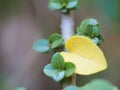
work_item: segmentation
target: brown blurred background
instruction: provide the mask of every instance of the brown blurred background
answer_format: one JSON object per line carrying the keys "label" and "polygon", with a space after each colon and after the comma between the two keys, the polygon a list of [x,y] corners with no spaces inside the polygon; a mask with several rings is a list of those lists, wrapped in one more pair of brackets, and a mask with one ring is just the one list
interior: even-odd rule
{"label": "brown blurred background", "polygon": [[[13,90],[11,89],[18,86],[22,86],[27,88],[27,90],[61,90],[61,85],[60,85],[56,83],[51,79],[44,75],[42,71],[43,67],[48,63],[49,63],[51,55],[35,53],[32,49],[32,46],[34,42],[40,38],[46,38],[51,34],[55,32],[60,32],[60,26],[59,28],[60,20],[60,14],[59,12],[55,12],[48,9],[48,0],[0,0],[0,85],[1,87],[5,86],[9,88],[8,90]],[[94,18],[98,20],[100,22],[101,26],[101,30],[103,34],[105,39],[105,43],[101,46],[102,50],[103,50],[109,64],[109,68],[107,70],[94,75],[88,76],[79,76],[77,77],[78,85],[83,85],[83,84],[88,82],[93,79],[98,78],[105,78],[111,82],[119,87],[120,87],[120,52],[119,54],[120,48],[120,0],[80,0],[81,2],[80,9],[74,12],[74,16],[75,26],[78,26],[83,19],[88,18]],[[2,83],[5,82],[4,84]]]}

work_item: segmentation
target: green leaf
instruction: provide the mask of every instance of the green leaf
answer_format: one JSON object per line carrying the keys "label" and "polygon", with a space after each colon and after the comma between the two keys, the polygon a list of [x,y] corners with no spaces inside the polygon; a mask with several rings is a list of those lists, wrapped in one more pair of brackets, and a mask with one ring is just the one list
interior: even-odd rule
{"label": "green leaf", "polygon": [[89,21],[89,25],[97,25],[98,24],[97,20],[96,20],[92,18],[90,18]]}
{"label": "green leaf", "polygon": [[119,89],[106,80],[102,79],[97,79],[95,80],[94,80],[86,85],[80,88],[80,90],[117,90]]}
{"label": "green leaf", "polygon": [[56,70],[54,73],[52,79],[53,77],[53,81],[54,80],[57,82],[61,81],[64,77],[65,73],[65,71],[64,70],[60,71]]}
{"label": "green leaf", "polygon": [[18,87],[13,90],[28,90],[26,88],[22,87]]}
{"label": "green leaf", "polygon": [[63,70],[65,65],[64,58],[63,59],[62,55],[59,54],[61,53],[56,52],[58,53],[55,53],[52,57],[52,58],[51,62],[54,68],[56,69]]}
{"label": "green leaf", "polygon": [[41,39],[37,41],[34,43],[35,47],[36,45],[41,46],[47,46],[49,43],[47,39]]}
{"label": "green leaf", "polygon": [[71,0],[73,1],[69,1],[67,4],[66,8],[70,9],[76,7],[77,7],[78,3],[78,0]]}
{"label": "green leaf", "polygon": [[49,77],[52,77],[55,71],[55,68],[51,65],[53,64],[49,64],[45,66],[43,70],[43,71],[45,74],[46,75]]}
{"label": "green leaf", "polygon": [[98,24],[94,26],[93,25],[93,30],[92,34],[95,36],[99,36],[100,34],[100,25]]}
{"label": "green leaf", "polygon": [[89,19],[86,19],[82,21],[80,26],[77,28],[77,32],[86,33],[86,28],[89,23]]}
{"label": "green leaf", "polygon": [[57,40],[62,38],[62,36],[60,34],[56,33],[55,33],[51,35],[48,40],[49,40],[50,43],[52,43]]}
{"label": "green leaf", "polygon": [[95,41],[93,42],[98,45],[99,43],[99,39],[96,37],[95,37],[91,40]]}
{"label": "green leaf", "polygon": [[52,10],[58,10],[62,8],[62,7],[61,3],[57,2],[49,2],[49,8]]}
{"label": "green leaf", "polygon": [[69,10],[65,8],[61,9],[61,12],[65,14],[70,12],[69,11]]}
{"label": "green leaf", "polygon": [[67,86],[67,87],[62,90],[80,90],[80,88],[76,86]]}
{"label": "green leaf", "polygon": [[98,22],[96,22],[98,21],[92,18],[90,18],[89,21],[89,25],[93,26],[92,31],[92,36],[96,36],[100,35],[100,26]]}
{"label": "green leaf", "polygon": [[51,48],[54,48],[52,49],[62,46],[64,43],[64,39],[62,38],[57,40],[52,43]]}
{"label": "green leaf", "polygon": [[99,42],[98,45],[101,45],[104,41],[104,39],[102,35],[99,35],[98,38],[99,38]]}
{"label": "green leaf", "polygon": [[100,26],[96,20],[91,18],[90,19],[86,19],[82,21],[81,25],[77,28],[77,30],[78,34],[80,31],[82,34],[86,34],[90,37],[95,37],[100,35]]}
{"label": "green leaf", "polygon": [[65,77],[69,77],[73,75],[75,71],[76,68],[74,64],[70,62],[66,62],[65,65]]}
{"label": "green leaf", "polygon": [[89,36],[93,37],[93,30],[94,26],[93,25],[89,25],[89,23],[86,27],[86,31],[85,29],[86,32],[85,33]]}
{"label": "green leaf", "polygon": [[33,49],[37,52],[45,53],[50,51],[49,45],[47,44],[49,44],[48,40],[44,39],[39,39],[41,40],[36,41],[33,46]]}
{"label": "green leaf", "polygon": [[49,52],[50,49],[49,46],[40,46],[33,49],[37,52],[39,52],[44,53]]}

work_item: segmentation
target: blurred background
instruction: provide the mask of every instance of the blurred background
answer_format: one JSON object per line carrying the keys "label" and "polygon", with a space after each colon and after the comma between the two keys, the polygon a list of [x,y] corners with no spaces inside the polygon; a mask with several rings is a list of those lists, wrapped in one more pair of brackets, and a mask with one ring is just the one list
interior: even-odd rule
{"label": "blurred background", "polygon": [[[50,54],[40,54],[33,51],[32,46],[35,41],[41,38],[48,38],[49,35],[55,32],[59,32],[60,34],[60,15],[62,15],[58,12],[55,12],[48,9],[48,0],[0,0],[0,88],[2,88],[2,90],[13,90],[13,88],[18,86],[22,86],[27,88],[27,90],[61,90],[62,86],[57,83],[56,83],[51,79],[44,75],[42,70],[44,66],[45,65],[50,62]],[[81,4],[80,9],[74,12],[73,11],[74,15],[75,26],[77,27],[83,19],[88,18],[94,18],[98,20],[98,21],[101,25],[101,31],[104,35],[105,41],[101,48],[103,50],[109,64],[109,68],[107,70],[94,75],[88,76],[77,76],[77,83],[79,86],[84,84],[96,78],[104,78],[108,80],[120,88],[120,69],[119,71],[120,65],[120,52],[119,54],[120,48],[120,0],[80,0]],[[9,89],[4,89],[7,88]]]}

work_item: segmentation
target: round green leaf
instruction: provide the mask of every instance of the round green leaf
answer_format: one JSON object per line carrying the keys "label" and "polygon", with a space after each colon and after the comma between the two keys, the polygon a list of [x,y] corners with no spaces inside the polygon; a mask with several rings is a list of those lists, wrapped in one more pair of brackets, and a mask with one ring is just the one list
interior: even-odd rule
{"label": "round green leaf", "polygon": [[45,66],[43,70],[43,71],[48,77],[52,77],[55,71],[55,70],[51,64],[49,64]]}
{"label": "round green leaf", "polygon": [[47,46],[49,43],[47,39],[41,39],[37,41],[36,41],[33,46]]}
{"label": "round green leaf", "polygon": [[70,9],[76,7],[77,7],[78,3],[78,0],[71,0],[73,1],[69,1],[67,4],[66,8]]}
{"label": "round green leaf", "polygon": [[76,68],[74,64],[70,62],[66,62],[65,65],[65,77],[69,77],[73,75],[75,71]]}
{"label": "round green leaf", "polygon": [[99,36],[100,34],[100,25],[98,24],[94,26],[93,25],[93,30],[92,34],[95,36]]}
{"label": "round green leaf", "polygon": [[60,39],[59,39],[55,41],[51,44],[51,48],[54,48],[52,49],[62,46],[64,43],[64,39],[62,38]]}
{"label": "round green leaf", "polygon": [[119,89],[106,80],[102,79],[97,79],[95,80],[94,80],[86,85],[80,88],[80,90],[117,90]]}
{"label": "round green leaf", "polygon": [[99,41],[100,40],[96,37],[95,37],[91,40],[95,41],[93,42],[98,45]]}
{"label": "round green leaf", "polygon": [[89,23],[89,19],[86,19],[82,21],[80,26],[77,28],[77,32],[86,33],[86,28]]}
{"label": "round green leaf", "polygon": [[76,86],[67,86],[67,87],[62,90],[80,90],[80,88]]}
{"label": "round green leaf", "polygon": [[64,58],[59,54],[61,53],[56,52],[58,53],[55,53],[52,57],[51,63],[55,69],[63,70],[65,65]]}
{"label": "round green leaf", "polygon": [[69,10],[65,8],[64,8],[60,10],[62,11],[61,12],[65,14],[69,12]]}
{"label": "round green leaf", "polygon": [[22,87],[19,87],[15,88],[15,90],[28,90],[26,88]]}
{"label": "round green leaf", "polygon": [[[92,32],[91,36],[96,36],[100,35],[100,26],[98,22],[96,22],[98,21],[92,18],[90,18],[89,21],[88,27],[90,24],[92,27]],[[89,31],[89,26],[88,29]]]}
{"label": "round green leaf", "polygon": [[54,80],[57,82],[61,81],[64,77],[65,73],[64,69],[63,71],[56,70],[54,73],[52,79],[53,77],[53,81]]}
{"label": "round green leaf", "polygon": [[62,7],[61,3],[57,2],[49,2],[49,8],[52,10],[58,10],[62,8]]}
{"label": "round green leaf", "polygon": [[49,38],[49,41],[51,44],[55,41],[62,38],[62,36],[60,34],[56,33],[52,34]]}
{"label": "round green leaf", "polygon": [[50,51],[50,50],[49,46],[38,46],[34,47],[34,50],[37,52],[45,53]]}
{"label": "round green leaf", "polygon": [[89,21],[89,25],[97,25],[98,24],[97,20],[96,20],[92,18],[90,18]]}
{"label": "round green leaf", "polygon": [[89,23],[86,27],[85,32],[87,35],[93,37],[93,30],[94,26],[93,25],[89,25]]}
{"label": "round green leaf", "polygon": [[81,25],[77,28],[77,32],[81,32],[82,34],[86,34],[90,37],[93,37],[101,35],[100,34],[100,26],[96,20],[91,18],[90,19],[86,19],[82,21]]}
{"label": "round green leaf", "polygon": [[49,44],[48,40],[44,39],[39,39],[41,40],[36,41],[33,46],[34,51],[43,53],[48,52],[49,52],[50,49],[48,45]]}
{"label": "round green leaf", "polygon": [[104,39],[102,35],[99,35],[98,38],[99,38],[99,42],[98,45],[101,45],[104,41]]}

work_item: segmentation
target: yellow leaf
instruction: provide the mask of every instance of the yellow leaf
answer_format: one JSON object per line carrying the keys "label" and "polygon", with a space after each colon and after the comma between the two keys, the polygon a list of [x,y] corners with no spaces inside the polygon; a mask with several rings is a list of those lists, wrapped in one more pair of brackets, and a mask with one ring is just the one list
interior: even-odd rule
{"label": "yellow leaf", "polygon": [[103,53],[97,45],[90,39],[86,37],[82,36],[72,36],[71,38],[67,40],[65,45],[67,50],[69,51],[67,52],[61,52],[61,54],[64,58],[66,62],[71,62],[75,64],[76,66],[76,71],[74,71],[78,74],[83,75],[87,75],[96,73],[103,70],[107,68],[107,63]]}

